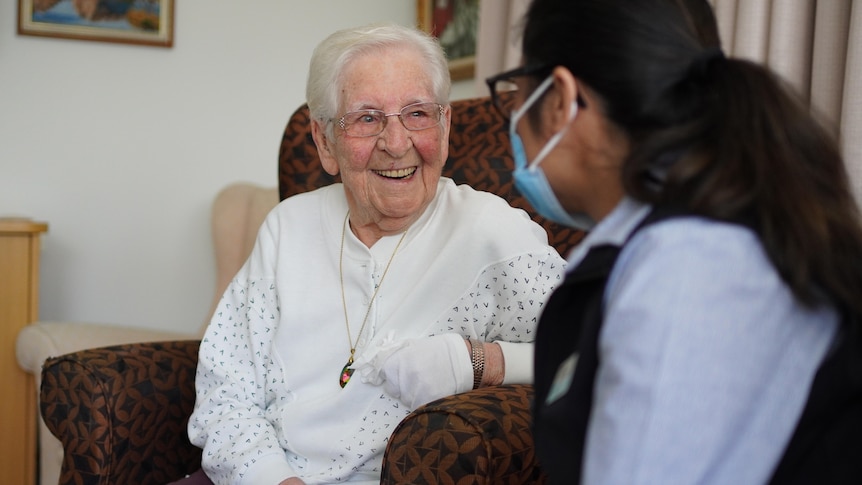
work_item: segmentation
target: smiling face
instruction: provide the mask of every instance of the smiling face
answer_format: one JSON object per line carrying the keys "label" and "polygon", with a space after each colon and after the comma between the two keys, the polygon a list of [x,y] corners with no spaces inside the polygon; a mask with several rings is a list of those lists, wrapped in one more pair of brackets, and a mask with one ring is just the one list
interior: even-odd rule
{"label": "smiling face", "polygon": [[[447,154],[451,111],[447,108],[439,124],[421,131],[408,131],[397,116],[388,116],[384,131],[377,136],[353,137],[343,131],[336,118],[332,138],[325,138],[326,127],[314,120],[312,128],[324,169],[332,175],[340,172],[350,209],[351,229],[369,246],[382,236],[400,233],[418,219],[435,196],[438,183]],[[431,84],[420,57],[414,50],[398,47],[359,56],[345,67],[342,80],[338,117],[353,111],[368,109],[379,110],[387,114],[398,113],[404,107],[415,103],[436,102]]]}

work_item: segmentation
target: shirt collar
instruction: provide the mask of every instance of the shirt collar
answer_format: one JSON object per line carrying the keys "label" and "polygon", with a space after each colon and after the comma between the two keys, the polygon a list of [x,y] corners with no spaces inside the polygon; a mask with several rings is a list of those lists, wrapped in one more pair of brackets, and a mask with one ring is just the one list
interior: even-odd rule
{"label": "shirt collar", "polygon": [[622,246],[636,227],[647,215],[652,207],[625,196],[618,204],[609,215],[600,221],[590,232],[581,243],[570,252],[567,259],[567,271],[572,271],[585,256],[590,249],[602,245],[609,245]]}

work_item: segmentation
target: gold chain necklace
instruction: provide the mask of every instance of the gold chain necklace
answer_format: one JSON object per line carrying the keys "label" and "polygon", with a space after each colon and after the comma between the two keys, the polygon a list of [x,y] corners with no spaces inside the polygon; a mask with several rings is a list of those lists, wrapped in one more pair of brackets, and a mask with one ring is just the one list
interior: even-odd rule
{"label": "gold chain necklace", "polygon": [[379,282],[376,286],[371,298],[355,342],[353,341],[350,330],[344,287],[343,266],[344,243],[349,217],[349,211],[345,218],[342,231],[341,243],[339,261],[339,269],[342,301],[349,346],[350,344],[350,355],[348,360],[341,372],[339,380],[340,387],[344,388],[355,371],[350,367],[353,363],[355,353],[359,340],[368,320],[371,310],[378,292],[385,278],[391,264],[402,242],[406,236],[407,230],[399,240],[389,259]]}

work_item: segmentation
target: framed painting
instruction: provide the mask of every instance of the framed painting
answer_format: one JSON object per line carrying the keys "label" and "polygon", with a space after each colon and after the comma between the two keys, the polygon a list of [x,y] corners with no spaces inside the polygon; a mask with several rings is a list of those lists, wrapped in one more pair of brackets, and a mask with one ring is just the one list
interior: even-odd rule
{"label": "framed painting", "polygon": [[26,35],[145,45],[164,47],[172,47],[174,26],[174,0],[18,0],[18,35]]}
{"label": "framed painting", "polygon": [[475,74],[475,64],[479,19],[479,0],[417,0],[417,25],[423,30],[438,38],[448,58],[450,74],[453,80],[460,80],[473,78]]}

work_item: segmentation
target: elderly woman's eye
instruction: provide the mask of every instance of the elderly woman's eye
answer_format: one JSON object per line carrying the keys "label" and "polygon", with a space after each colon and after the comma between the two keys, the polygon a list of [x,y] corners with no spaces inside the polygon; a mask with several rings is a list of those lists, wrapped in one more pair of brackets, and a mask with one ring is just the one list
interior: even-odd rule
{"label": "elderly woman's eye", "polygon": [[437,105],[427,104],[423,104],[421,105],[415,106],[407,111],[406,116],[416,118],[424,118],[433,117],[437,108]]}
{"label": "elderly woman's eye", "polygon": [[379,116],[372,112],[367,112],[359,115],[357,122],[364,123],[374,123],[379,120]]}
{"label": "elderly woman's eye", "polygon": [[375,124],[381,122],[381,114],[376,111],[361,111],[349,113],[345,118],[346,123],[350,125],[357,124]]}

